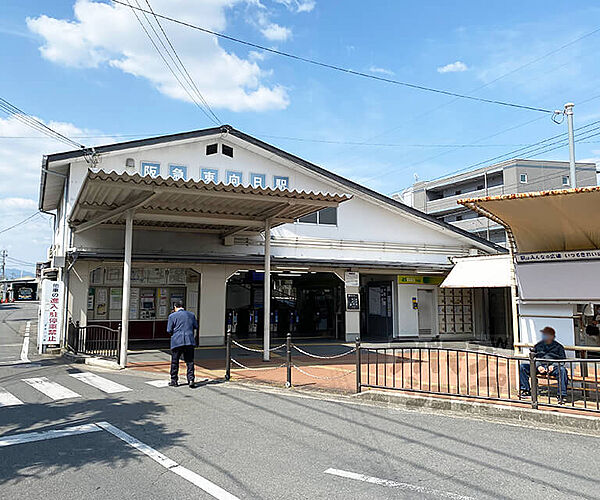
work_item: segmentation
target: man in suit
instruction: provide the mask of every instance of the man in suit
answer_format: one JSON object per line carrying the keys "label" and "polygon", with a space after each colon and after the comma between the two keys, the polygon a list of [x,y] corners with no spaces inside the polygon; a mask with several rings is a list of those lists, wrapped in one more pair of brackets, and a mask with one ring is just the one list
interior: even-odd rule
{"label": "man in suit", "polygon": [[194,388],[195,384],[194,365],[194,357],[195,339],[194,330],[198,330],[198,323],[195,315],[191,312],[185,310],[182,301],[176,301],[174,305],[174,312],[168,316],[167,331],[171,336],[170,346],[172,354],[170,374],[171,379],[169,386],[178,387],[178,380],[179,362],[182,356],[187,366],[187,383],[190,388]]}

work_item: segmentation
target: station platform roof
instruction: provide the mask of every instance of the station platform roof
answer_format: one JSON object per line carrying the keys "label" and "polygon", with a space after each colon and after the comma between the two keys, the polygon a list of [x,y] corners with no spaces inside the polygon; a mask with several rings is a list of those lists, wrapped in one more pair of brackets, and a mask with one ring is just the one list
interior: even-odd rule
{"label": "station platform roof", "polygon": [[190,180],[177,180],[112,172],[94,171],[89,169],[69,218],[69,222],[75,233],[101,225],[124,225],[126,213],[134,209],[134,226],[140,228],[172,228],[230,236],[239,232],[250,233],[262,232],[268,219],[272,227],[292,222],[301,217],[328,207],[335,207],[352,197],[345,194],[321,193],[219,184]]}
{"label": "station platform roof", "polygon": [[513,235],[517,252],[525,253],[600,249],[600,219],[597,215],[600,208],[600,186],[578,188],[463,199],[457,202],[499,223],[508,229]]}

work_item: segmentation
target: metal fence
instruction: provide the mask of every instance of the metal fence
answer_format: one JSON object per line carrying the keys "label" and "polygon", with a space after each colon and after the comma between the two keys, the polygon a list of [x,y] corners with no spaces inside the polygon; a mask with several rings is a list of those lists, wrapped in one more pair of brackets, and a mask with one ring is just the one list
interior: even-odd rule
{"label": "metal fence", "polygon": [[80,326],[78,322],[74,323],[70,320],[69,324],[67,338],[67,348],[76,354],[83,354],[118,360],[120,348],[120,339],[121,327],[114,329],[99,325]]}
{"label": "metal fence", "polygon": [[562,360],[535,360],[532,352],[528,358],[473,350],[419,347],[410,348],[361,347],[357,344],[357,374],[356,391],[360,392],[364,388],[372,388],[434,394],[484,400],[526,402],[534,408],[542,406],[566,406],[585,411],[600,411],[598,376],[600,360],[574,358]]}
{"label": "metal fence", "polygon": [[225,379],[230,381],[231,375],[231,367],[234,365],[242,369],[255,371],[276,370],[281,368],[285,368],[285,385],[289,388],[293,386],[292,373],[296,371],[310,378],[322,380],[333,380],[346,377],[355,373],[355,370],[348,370],[333,376],[324,376],[313,373],[305,366],[298,364],[296,359],[292,356],[294,351],[303,356],[324,361],[338,359],[352,354],[356,351],[356,347],[342,353],[330,356],[319,355],[305,350],[292,342],[292,338],[290,333],[287,334],[285,343],[269,349],[269,352],[279,351],[285,354],[285,362],[277,364],[250,367],[242,363],[233,356],[233,348],[263,354],[265,350],[248,347],[232,339],[231,334],[227,332],[226,341],[226,356]]}

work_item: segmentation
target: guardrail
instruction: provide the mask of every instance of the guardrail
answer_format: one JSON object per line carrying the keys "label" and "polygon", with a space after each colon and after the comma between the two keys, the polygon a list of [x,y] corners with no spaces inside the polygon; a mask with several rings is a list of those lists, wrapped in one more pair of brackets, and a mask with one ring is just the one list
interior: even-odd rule
{"label": "guardrail", "polygon": [[74,323],[70,320],[69,324],[67,338],[67,348],[76,354],[83,354],[118,360],[120,349],[120,341],[121,327],[114,329],[99,325],[80,326],[78,321]]}
{"label": "guardrail", "polygon": [[563,407],[567,406],[579,410],[600,412],[600,391],[599,386],[600,360],[576,358],[561,360],[543,360],[534,358],[533,352],[527,357],[469,350],[421,347],[403,348],[359,347],[357,351],[357,393],[364,388],[371,388],[433,394],[483,400],[518,402],[528,402],[534,410],[542,406]]}

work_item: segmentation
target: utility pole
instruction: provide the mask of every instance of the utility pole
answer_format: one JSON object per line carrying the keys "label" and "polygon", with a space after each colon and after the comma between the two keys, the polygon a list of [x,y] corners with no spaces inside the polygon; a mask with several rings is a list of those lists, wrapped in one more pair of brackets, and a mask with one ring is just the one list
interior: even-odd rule
{"label": "utility pole", "polygon": [[0,299],[4,300],[5,299],[6,291],[6,284],[4,281],[6,278],[5,271],[7,252],[6,250],[2,250],[0,253],[1,261],[2,282],[2,288],[0,296]]}
{"label": "utility pole", "polygon": [[576,172],[575,155],[574,132],[574,123],[573,111],[574,103],[566,103],[564,106],[564,113],[567,118],[568,127],[569,147],[570,175],[570,188],[577,188]]}

